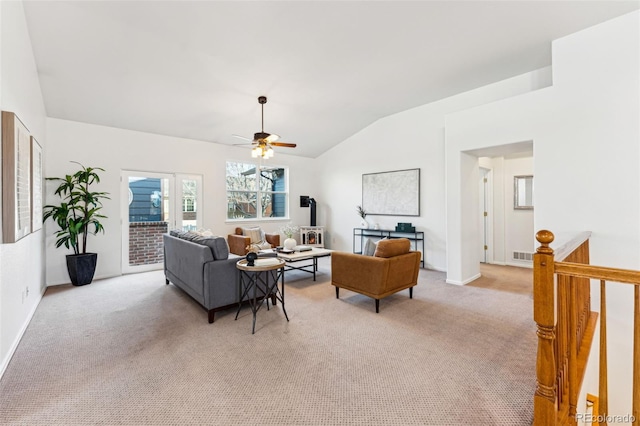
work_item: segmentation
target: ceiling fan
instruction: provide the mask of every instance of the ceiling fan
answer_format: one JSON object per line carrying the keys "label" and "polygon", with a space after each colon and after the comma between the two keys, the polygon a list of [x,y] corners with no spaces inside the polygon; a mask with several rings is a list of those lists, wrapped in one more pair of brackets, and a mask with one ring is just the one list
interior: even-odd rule
{"label": "ceiling fan", "polygon": [[273,156],[273,151],[272,147],[281,147],[296,148],[296,143],[276,142],[280,137],[276,134],[272,134],[264,132],[264,104],[267,103],[267,96],[258,96],[258,102],[261,106],[261,125],[262,123],[261,131],[254,134],[253,140],[239,135],[232,135],[235,137],[249,141],[254,147],[252,150],[252,157],[256,157],[269,158]]}

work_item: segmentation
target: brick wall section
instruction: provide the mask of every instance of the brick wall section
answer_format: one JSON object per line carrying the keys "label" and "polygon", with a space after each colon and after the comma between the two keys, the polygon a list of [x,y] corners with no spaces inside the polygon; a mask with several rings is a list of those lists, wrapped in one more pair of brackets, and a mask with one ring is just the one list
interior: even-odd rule
{"label": "brick wall section", "polygon": [[139,265],[163,263],[163,244],[162,235],[168,231],[168,226],[167,222],[132,222],[129,227],[129,264],[132,266]]}

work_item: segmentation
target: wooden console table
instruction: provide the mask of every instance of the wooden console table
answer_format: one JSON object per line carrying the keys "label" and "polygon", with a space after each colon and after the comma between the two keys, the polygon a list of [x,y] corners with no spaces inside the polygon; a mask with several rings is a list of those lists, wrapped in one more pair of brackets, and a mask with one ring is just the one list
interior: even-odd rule
{"label": "wooden console table", "polygon": [[[424,268],[425,264],[424,232],[420,231],[410,232],[401,232],[393,230],[354,228],[353,231],[353,253],[362,254],[362,250],[364,245],[364,241],[365,237],[386,238],[392,239],[397,238],[407,238],[412,242],[414,250],[421,252],[421,267]],[[356,241],[360,239],[359,250],[357,250]]]}

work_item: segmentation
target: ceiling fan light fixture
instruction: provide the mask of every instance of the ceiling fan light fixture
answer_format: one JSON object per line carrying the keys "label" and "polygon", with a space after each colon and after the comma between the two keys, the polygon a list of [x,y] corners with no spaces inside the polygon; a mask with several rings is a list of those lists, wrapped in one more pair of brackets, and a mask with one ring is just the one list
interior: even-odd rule
{"label": "ceiling fan light fixture", "polygon": [[268,159],[268,158],[272,158],[274,155],[274,150],[270,147],[268,147],[265,152],[265,156],[264,157]]}
{"label": "ceiling fan light fixture", "polygon": [[261,144],[252,149],[252,150],[251,154],[253,158],[256,158],[261,157],[265,159],[273,158],[274,154],[274,150],[269,146],[265,144]]}

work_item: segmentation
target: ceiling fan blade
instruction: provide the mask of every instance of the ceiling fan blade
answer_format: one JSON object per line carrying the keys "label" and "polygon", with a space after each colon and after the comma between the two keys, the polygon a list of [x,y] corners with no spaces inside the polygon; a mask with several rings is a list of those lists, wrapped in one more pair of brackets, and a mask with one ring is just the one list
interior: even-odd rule
{"label": "ceiling fan blade", "polygon": [[253,140],[244,136],[239,135],[235,134],[232,134],[232,136],[240,139],[246,140],[252,142]]}
{"label": "ceiling fan blade", "polygon": [[267,142],[273,143],[279,139],[279,135],[275,134],[268,134],[270,135],[265,138]]}
{"label": "ceiling fan blade", "polygon": [[269,144],[273,146],[286,147],[295,148],[297,145],[295,143],[277,142],[272,142]]}

